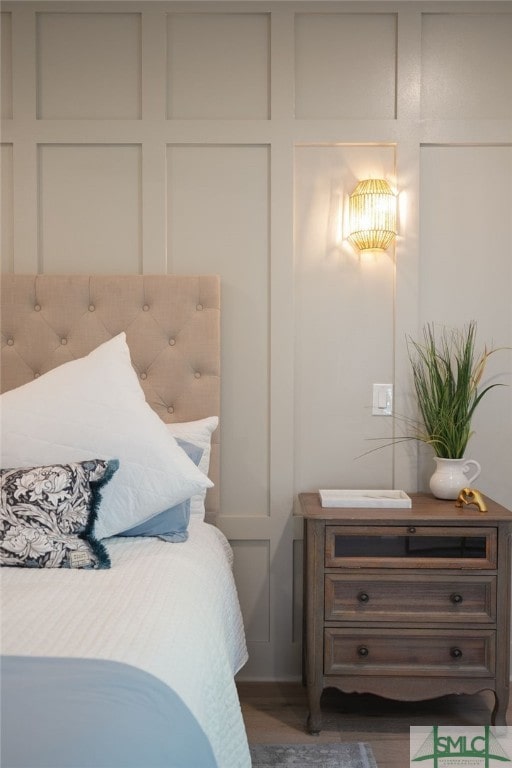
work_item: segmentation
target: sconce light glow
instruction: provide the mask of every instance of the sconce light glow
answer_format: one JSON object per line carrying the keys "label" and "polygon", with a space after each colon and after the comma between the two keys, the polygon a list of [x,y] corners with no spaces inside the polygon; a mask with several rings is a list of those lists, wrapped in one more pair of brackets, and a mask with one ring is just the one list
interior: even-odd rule
{"label": "sconce light glow", "polygon": [[349,209],[350,231],[348,240],[363,253],[369,251],[385,251],[390,245],[397,234],[396,229],[396,196],[386,180],[378,179],[370,179],[359,182],[349,199]]}

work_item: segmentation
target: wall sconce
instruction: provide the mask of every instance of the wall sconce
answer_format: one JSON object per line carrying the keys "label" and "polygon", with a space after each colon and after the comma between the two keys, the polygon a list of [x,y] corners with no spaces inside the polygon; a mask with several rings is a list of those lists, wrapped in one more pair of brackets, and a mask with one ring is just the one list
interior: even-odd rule
{"label": "wall sconce", "polygon": [[392,242],[396,235],[396,223],[397,213],[396,196],[386,180],[378,179],[368,179],[359,182],[349,198],[349,211],[350,233],[347,239],[362,252],[373,251],[385,251]]}

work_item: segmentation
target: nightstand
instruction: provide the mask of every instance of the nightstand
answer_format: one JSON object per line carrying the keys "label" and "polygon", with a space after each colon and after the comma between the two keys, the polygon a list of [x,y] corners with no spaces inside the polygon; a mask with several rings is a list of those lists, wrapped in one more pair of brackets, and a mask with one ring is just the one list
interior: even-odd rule
{"label": "nightstand", "polygon": [[427,494],[411,494],[412,508],[322,508],[318,492],[299,494],[304,524],[304,627],[303,670],[308,693],[309,711],[308,728],[313,734],[321,730],[320,698],[325,687],[335,687],[345,692],[365,692],[400,700],[420,700],[448,694],[472,694],[489,688],[495,695],[495,706],[490,717],[493,724],[504,725],[509,696],[511,540],[512,512],[486,497],[488,512],[482,513],[475,507],[456,508],[454,501],[439,500]]}

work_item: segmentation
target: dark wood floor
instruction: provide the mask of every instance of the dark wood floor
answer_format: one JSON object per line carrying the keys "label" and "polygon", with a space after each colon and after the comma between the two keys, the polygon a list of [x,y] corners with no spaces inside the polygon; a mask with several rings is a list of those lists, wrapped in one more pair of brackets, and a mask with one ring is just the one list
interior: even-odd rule
{"label": "dark wood floor", "polygon": [[[314,743],[348,741],[362,741],[370,744],[379,768],[409,768],[409,729],[411,725],[482,725],[490,723],[490,712],[494,702],[493,694],[486,692],[470,696],[450,696],[423,702],[396,702],[369,695],[343,694],[332,689],[324,692],[322,699],[323,729],[319,736],[312,736],[307,733],[305,727],[307,708],[305,689],[300,683],[258,683],[240,682],[238,686],[243,715],[250,743]],[[507,722],[512,724],[512,707],[509,707]]]}

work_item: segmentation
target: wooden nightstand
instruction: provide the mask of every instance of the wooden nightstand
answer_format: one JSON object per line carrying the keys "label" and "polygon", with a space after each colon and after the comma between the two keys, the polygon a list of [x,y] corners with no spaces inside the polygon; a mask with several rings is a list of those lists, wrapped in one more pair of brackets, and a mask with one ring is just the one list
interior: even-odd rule
{"label": "wooden nightstand", "polygon": [[321,730],[320,696],[326,687],[335,687],[346,692],[368,692],[394,699],[421,700],[451,693],[474,693],[488,688],[495,693],[495,703],[490,722],[504,726],[509,694],[510,618],[510,545],[512,512],[487,498],[488,513],[480,513],[476,507],[456,508],[454,501],[441,501],[429,495],[412,494],[412,508],[322,508],[318,492],[299,494],[304,522],[304,673],[308,691],[309,711],[308,728],[313,733]]}

